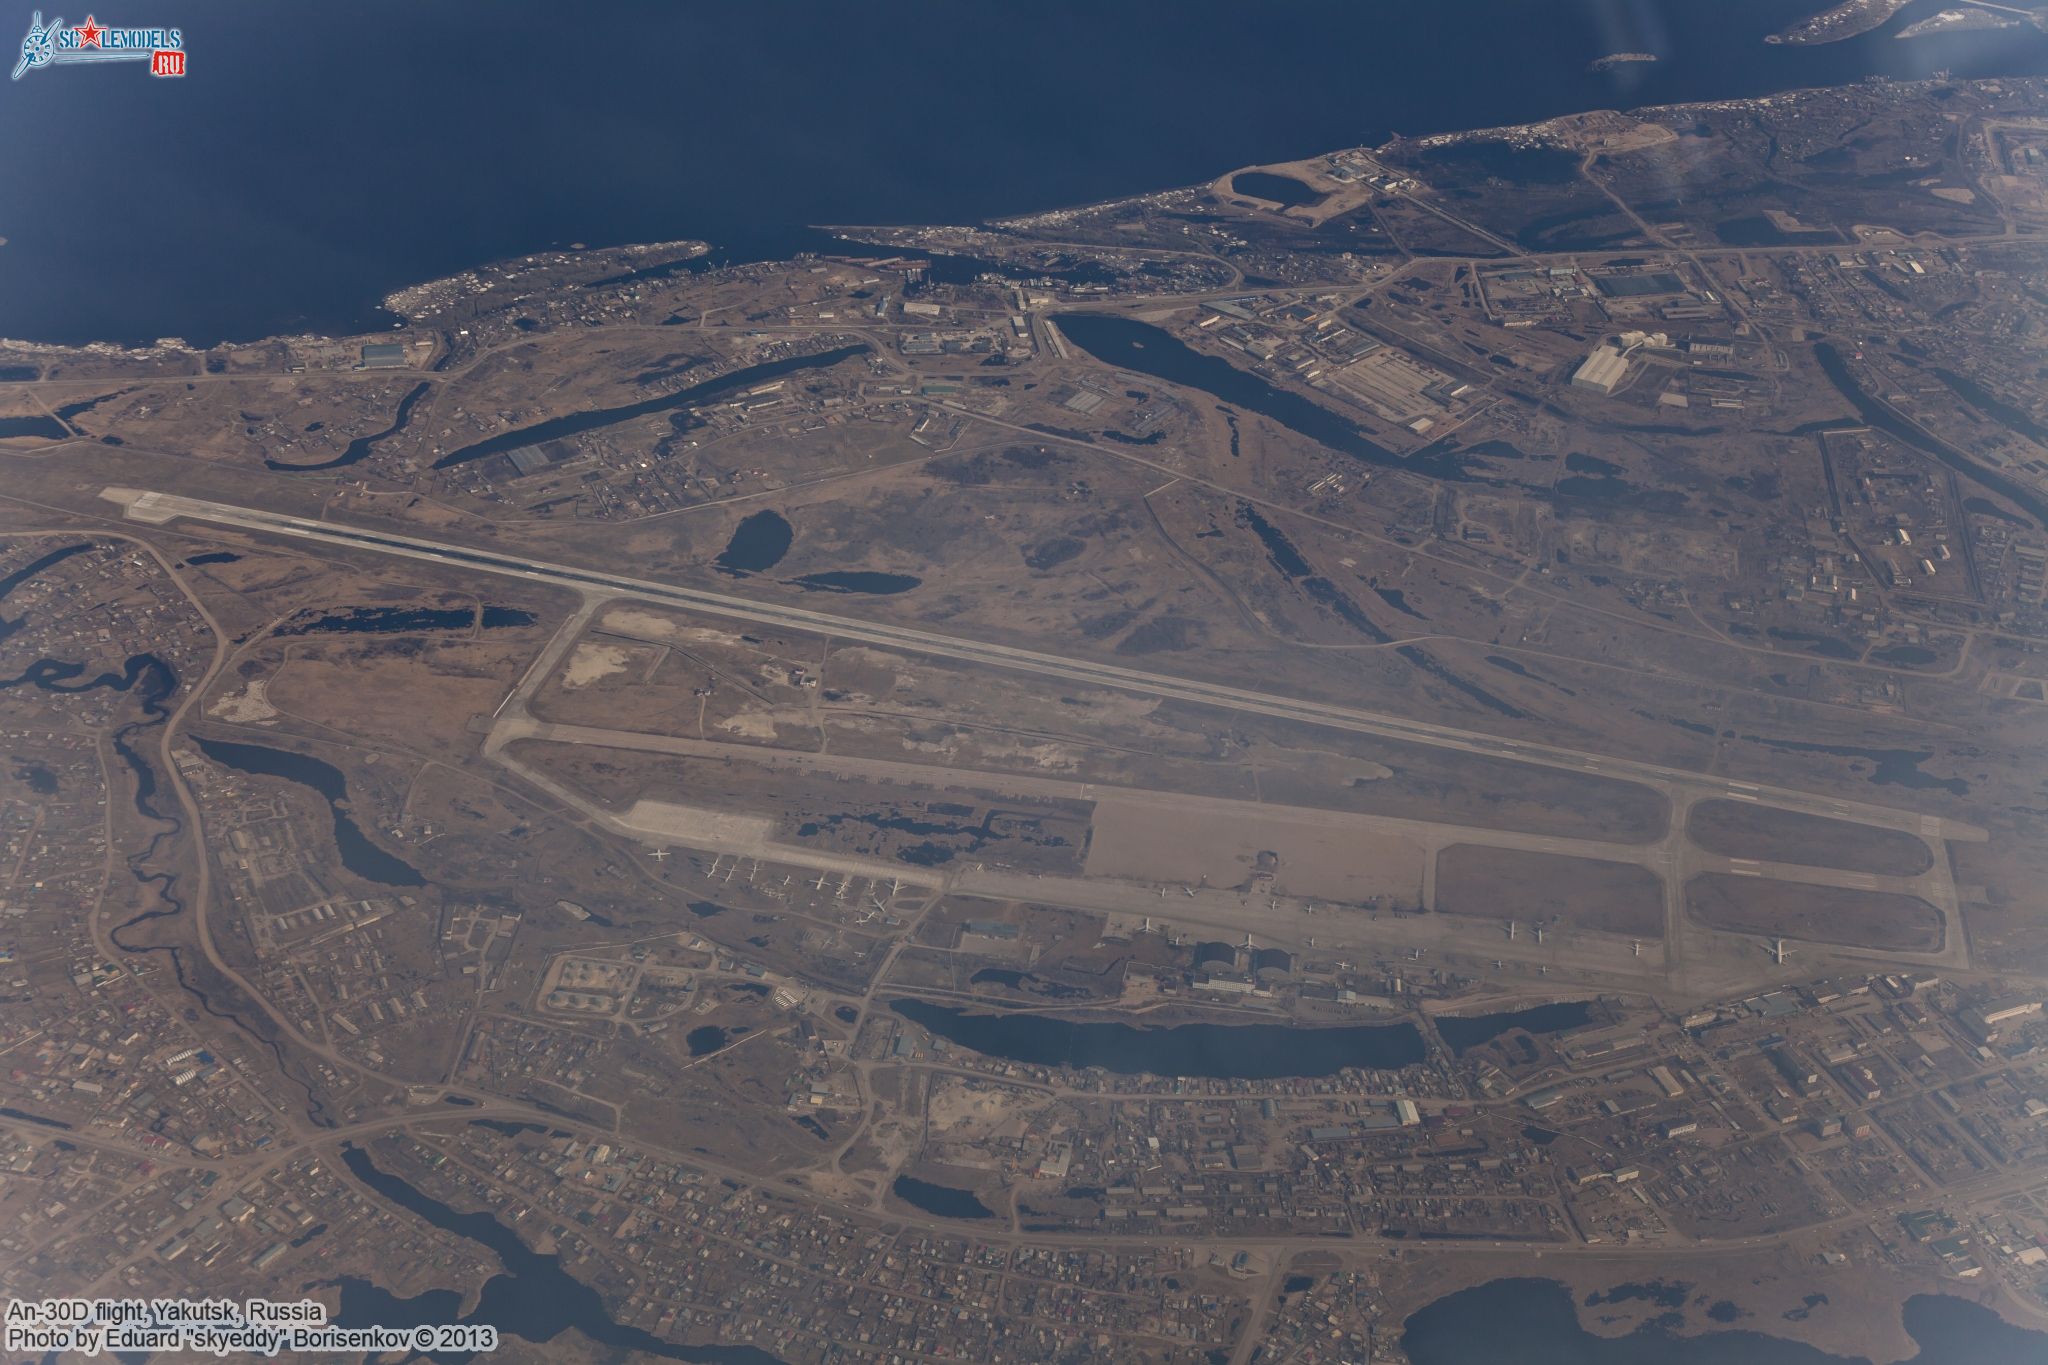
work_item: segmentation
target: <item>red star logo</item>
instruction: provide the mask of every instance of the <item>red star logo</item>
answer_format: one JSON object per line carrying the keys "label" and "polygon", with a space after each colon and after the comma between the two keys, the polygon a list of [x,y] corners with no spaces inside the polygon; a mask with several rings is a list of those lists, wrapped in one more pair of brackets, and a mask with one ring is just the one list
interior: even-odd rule
{"label": "red star logo", "polygon": [[94,17],[89,15],[86,21],[74,30],[79,34],[79,48],[99,48],[102,31],[96,24]]}

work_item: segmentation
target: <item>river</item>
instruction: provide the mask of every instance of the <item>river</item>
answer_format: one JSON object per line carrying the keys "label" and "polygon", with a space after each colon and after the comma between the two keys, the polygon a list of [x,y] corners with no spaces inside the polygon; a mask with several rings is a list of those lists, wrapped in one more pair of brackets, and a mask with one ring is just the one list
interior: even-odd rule
{"label": "river", "polygon": [[341,455],[327,461],[308,464],[290,464],[266,458],[263,463],[267,469],[284,472],[315,472],[350,466],[365,458],[378,443],[402,432],[409,423],[415,405],[431,388],[429,381],[420,381],[401,399],[391,424],[379,432],[352,440]]}
{"label": "river", "polygon": [[[179,886],[181,874],[152,867],[159,853],[177,842],[186,829],[182,814],[157,805],[158,780],[155,766],[143,748],[141,737],[167,723],[172,713],[169,704],[181,684],[171,665],[151,652],[128,656],[120,672],[103,672],[87,677],[85,664],[49,658],[37,659],[13,679],[0,680],[0,692],[24,685],[55,695],[72,695],[105,689],[134,695],[141,715],[116,727],[110,738],[112,749],[130,771],[135,785],[133,804],[138,817],[154,828],[141,848],[124,856],[131,879],[156,901],[154,907],[138,911],[109,930],[109,938],[123,953],[168,956],[178,984],[207,1015],[238,1027],[274,1056],[282,1073],[305,1091],[308,1115],[323,1126],[329,1121],[323,1104],[301,1073],[291,1066],[260,1011],[239,1009],[243,997],[202,959],[188,960],[185,948],[172,944],[133,941],[134,931],[155,921],[181,918],[188,908]],[[80,545],[48,555],[0,583],[0,599],[30,575],[88,547]]]}
{"label": "river", "polygon": [[[389,327],[378,301],[394,289],[555,245],[708,239],[718,259],[766,259],[822,243],[806,223],[956,223],[1138,194],[1389,136],[1519,123],[1582,110],[1753,96],[1868,77],[2037,73],[2048,67],[2048,37],[2028,27],[1896,41],[1892,34],[1951,0],[1912,0],[1894,22],[1856,40],[1814,47],[1762,43],[1821,0],[1666,0],[1546,5],[1477,0],[1315,6],[1286,12],[1216,0],[1046,0],[1028,7],[929,0],[873,0],[860,6],[624,0],[603,10],[600,42],[573,13],[537,0],[378,0],[294,8],[288,23],[259,22],[226,0],[188,0],[146,20],[180,25],[191,57],[188,79],[153,81],[134,69],[46,69],[1,87],[16,194],[0,199],[0,334],[56,342],[250,339],[305,331],[345,333]],[[79,148],[126,149],[118,176],[77,174]],[[1614,51],[1653,52],[1660,60],[1588,69]]]}
{"label": "river", "polygon": [[1837,348],[1826,342],[1815,343],[1815,355],[1830,382],[1869,424],[2019,505],[2044,528],[2048,530],[2048,499],[1931,434],[1881,400],[1867,393],[1855,379]]}

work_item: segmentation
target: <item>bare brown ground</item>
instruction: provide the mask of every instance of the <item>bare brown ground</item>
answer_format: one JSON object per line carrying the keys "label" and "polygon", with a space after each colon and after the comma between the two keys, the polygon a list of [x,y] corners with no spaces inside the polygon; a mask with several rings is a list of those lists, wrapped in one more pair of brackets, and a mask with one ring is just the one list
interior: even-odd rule
{"label": "bare brown ground", "polygon": [[1664,922],[1663,893],[1656,874],[1635,864],[1471,844],[1456,844],[1443,849],[1438,860],[1435,909],[1447,914],[1527,921],[1557,917],[1574,927],[1646,938],[1661,936]]}
{"label": "bare brown ground", "polygon": [[1707,872],[1692,879],[1686,887],[1687,913],[1697,922],[1716,929],[1865,948],[1913,951],[1938,951],[1943,943],[1943,917],[1937,908],[1921,898],[1898,894],[1789,882],[1776,879]]}
{"label": "bare brown ground", "polygon": [[1909,833],[1743,801],[1713,800],[1698,803],[1689,812],[1687,832],[1692,841],[1707,851],[1731,857],[1841,869],[1890,876],[1917,876],[1933,866],[1933,853],[1922,839]]}

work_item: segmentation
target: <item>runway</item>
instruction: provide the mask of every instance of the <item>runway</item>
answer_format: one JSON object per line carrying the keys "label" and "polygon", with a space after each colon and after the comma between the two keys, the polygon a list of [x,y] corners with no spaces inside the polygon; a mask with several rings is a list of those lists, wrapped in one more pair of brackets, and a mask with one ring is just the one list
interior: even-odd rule
{"label": "runway", "polygon": [[510,577],[575,591],[589,597],[634,599],[727,619],[794,629],[942,658],[1061,679],[1587,774],[1644,783],[1662,791],[1751,800],[1943,838],[1983,839],[1983,830],[1890,807],[1698,773],[1685,769],[1508,738],[1354,707],[1318,702],[770,602],[398,534],[153,491],[109,487],[100,496],[124,507],[128,519],[154,525],[184,519]]}
{"label": "runway", "polygon": [[[877,877],[903,873],[900,867],[795,848],[755,828],[728,831],[703,812],[648,803],[627,812],[610,811],[505,753],[508,742],[527,737],[682,752],[686,745],[661,737],[548,726],[529,716],[525,703],[601,606],[615,600],[639,601],[736,621],[792,629],[914,653],[1642,784],[1671,799],[1671,820],[1661,837],[1638,845],[1456,828],[1467,841],[1637,863],[1655,871],[1665,887],[1665,935],[1656,945],[1596,933],[1571,934],[1572,945],[1502,944],[1489,921],[1435,915],[1402,925],[1382,916],[1363,937],[1422,951],[1425,943],[1480,958],[1513,957],[1613,979],[1660,977],[1668,984],[1749,981],[1765,974],[1743,959],[1755,937],[1710,930],[1684,914],[1684,883],[1701,871],[1752,872],[1813,884],[1918,892],[1936,906],[1946,920],[1942,950],[1931,955],[1815,946],[1816,956],[1966,968],[1967,944],[1945,856],[1923,878],[1889,879],[1803,866],[1746,864],[1703,853],[1683,832],[1691,804],[1713,798],[1753,802],[1910,832],[1930,840],[1986,838],[1982,829],[1930,815],[1430,723],[1374,711],[1241,688],[465,546],[157,492],[108,487],[101,496],[123,506],[129,518],[152,525],[185,519],[534,582],[577,592],[584,599],[505,700],[484,752],[617,833],[657,845],[723,850],[806,868]],[[904,875],[901,879],[957,894],[1038,902],[1217,929],[1257,930],[1294,945],[1338,928],[1306,901],[1285,896],[1258,901],[1209,887],[1161,902],[1155,886],[1081,877],[1049,877],[978,866],[939,877]],[[1423,902],[1428,905],[1436,859],[1452,828],[1383,818],[1356,823],[1418,835],[1428,852]],[[953,782],[1017,789],[1030,784],[1049,796],[1057,782],[955,773]],[[1145,793],[1150,801],[1209,803],[1185,794]],[[802,767],[834,765],[785,753],[773,761]],[[1353,923],[1333,935],[1367,946]],[[1300,811],[1311,823],[1344,818]]]}

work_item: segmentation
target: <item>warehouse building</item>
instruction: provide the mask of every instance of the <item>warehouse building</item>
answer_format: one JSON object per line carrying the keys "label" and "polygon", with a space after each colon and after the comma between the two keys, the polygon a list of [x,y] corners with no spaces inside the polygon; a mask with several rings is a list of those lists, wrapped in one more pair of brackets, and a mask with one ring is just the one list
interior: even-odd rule
{"label": "warehouse building", "polygon": [[1594,350],[1578,368],[1570,380],[1574,386],[1593,390],[1603,394],[1612,394],[1619,385],[1626,373],[1628,362],[1625,354],[1611,345],[1602,345]]}

